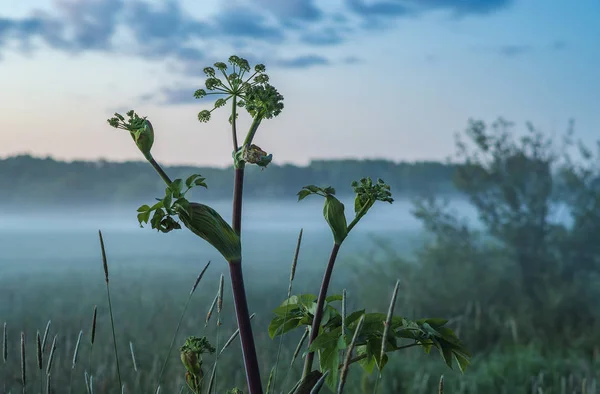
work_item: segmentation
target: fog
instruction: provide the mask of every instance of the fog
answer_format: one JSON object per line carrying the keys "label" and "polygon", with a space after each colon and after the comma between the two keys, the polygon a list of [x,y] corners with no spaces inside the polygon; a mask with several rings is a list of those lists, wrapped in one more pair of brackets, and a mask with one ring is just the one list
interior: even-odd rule
{"label": "fog", "polygon": [[[147,225],[141,229],[136,218],[137,203],[116,208],[97,206],[92,207],[74,206],[67,208],[40,208],[35,211],[22,209],[0,211],[0,268],[4,272],[29,272],[42,273],[87,270],[91,267],[101,268],[98,230],[102,230],[111,266],[118,270],[172,269],[176,267],[203,263],[210,260],[223,262],[222,257],[209,245],[184,228],[167,234],[158,233]],[[330,231],[322,215],[323,199],[315,196],[301,201],[245,201],[244,206],[242,239],[247,270],[274,272],[278,270],[288,270],[300,229],[304,230],[301,258],[305,269],[321,268],[333,241]],[[341,259],[353,258],[372,259],[381,251],[375,242],[384,240],[388,246],[400,253],[410,254],[423,240],[421,223],[412,214],[412,200],[404,199],[391,204],[378,202],[354,229],[342,248]],[[450,207],[472,225],[477,226],[477,213],[467,201],[455,200],[450,202]],[[231,218],[231,203],[227,201],[215,201],[206,203],[219,212],[228,222]],[[353,200],[343,198],[349,222],[353,216]]]}

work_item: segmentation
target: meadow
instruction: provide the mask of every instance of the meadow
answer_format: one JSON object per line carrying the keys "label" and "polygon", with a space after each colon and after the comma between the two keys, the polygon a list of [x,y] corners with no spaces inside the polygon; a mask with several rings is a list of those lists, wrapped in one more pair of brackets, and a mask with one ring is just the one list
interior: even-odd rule
{"label": "meadow", "polygon": [[[119,393],[97,229],[102,229],[107,252],[120,366],[127,393],[152,393],[156,391],[156,379],[164,361],[178,320],[196,276],[210,259],[211,264],[194,295],[177,337],[161,387],[163,393],[185,392],[184,369],[180,362],[178,349],[188,335],[207,336],[213,344],[223,345],[237,327],[229,288],[225,280],[224,305],[220,318],[222,325],[217,329],[215,315],[206,323],[207,313],[218,289],[220,273],[227,277],[227,266],[216,252],[188,232],[158,233],[148,228],[140,229],[133,210],[126,206],[118,209],[99,207],[35,213],[4,214],[0,227],[0,318],[7,328],[7,357],[0,370],[0,391],[16,393],[21,391],[20,334],[25,333],[28,393],[40,392],[47,383],[39,378],[46,373],[48,353],[56,336],[51,375],[53,393],[86,393],[84,372],[92,373],[94,393]],[[332,236],[321,216],[320,202],[250,201],[245,204],[245,232],[243,243],[246,260],[245,273],[251,311],[257,314],[253,321],[263,377],[275,363],[279,338],[270,339],[266,331],[273,312],[286,295],[290,269],[299,230],[304,230],[294,287],[295,293],[317,293]],[[446,367],[435,354],[425,355],[421,349],[411,349],[393,355],[378,389],[385,393],[437,393],[439,377],[444,374],[445,393],[595,393],[598,363],[580,352],[566,354],[560,345],[551,353],[534,344],[497,342],[503,346],[489,347],[481,353],[473,348],[473,364],[463,375]],[[330,294],[347,291],[349,308],[360,306],[372,311],[385,311],[395,280],[408,280],[402,260],[416,257],[427,237],[418,220],[410,214],[411,201],[401,199],[390,206],[376,206],[342,250]],[[223,393],[235,386],[242,387],[246,383],[238,338],[220,356],[216,378],[217,392]],[[287,392],[301,372],[301,360],[289,365],[302,331],[285,337],[276,392]],[[371,393],[374,381],[355,366],[351,370],[348,393]],[[426,313],[409,294],[400,292],[397,314],[409,317]],[[50,320],[43,369],[39,370],[36,353],[36,332],[43,334]],[[94,305],[98,310],[94,347],[90,348],[90,333]],[[462,213],[474,218],[474,212],[466,203],[457,201]],[[76,362],[72,359],[80,330],[82,334]],[[477,324],[477,315],[466,313],[467,323]],[[494,271],[490,271],[481,281],[494,281]],[[204,359],[208,370],[212,369],[213,355]],[[453,280],[441,271],[438,281]],[[476,343],[468,335],[464,339],[467,345]],[[441,310],[449,310],[454,306],[442,303]],[[452,325],[460,330],[461,322],[457,319]]]}
{"label": "meadow", "polygon": [[[186,232],[158,233],[148,228],[140,229],[133,210],[96,207],[90,210],[74,208],[68,210],[23,214],[4,213],[0,228],[1,257],[0,316],[7,323],[8,357],[1,370],[2,390],[16,392],[21,388],[20,331],[25,332],[28,363],[26,369],[32,392],[38,390],[40,372],[37,363],[35,337],[38,329],[42,335],[50,319],[49,338],[57,334],[52,377],[53,387],[72,387],[73,392],[84,392],[84,371],[93,372],[97,392],[113,392],[117,385],[100,250],[97,231],[102,229],[107,251],[120,358],[125,372],[124,381],[131,392],[151,392],[156,389],[156,374],[164,359],[179,316],[195,278],[208,261],[212,262],[195,295],[176,342],[179,346],[188,335],[216,337],[215,319],[205,326],[206,315],[217,290],[220,273],[227,275],[226,263],[208,245]],[[273,363],[278,340],[271,340],[266,333],[272,310],[285,298],[291,263],[300,227],[304,232],[295,290],[316,293],[331,242],[329,230],[320,215],[320,204],[308,201],[302,204],[288,201],[260,202],[246,202],[244,250],[249,262],[245,268],[251,308],[256,314],[254,325],[261,352],[263,373],[267,373]],[[340,259],[347,261],[361,253],[366,257],[377,250],[369,237],[388,231],[406,240],[395,245],[405,250],[409,247],[411,231],[396,230],[389,220],[390,210],[376,209],[355,236],[360,240],[342,251]],[[239,344],[235,341],[220,360],[218,392],[244,383]],[[168,382],[161,392],[178,392],[183,383],[183,369],[176,350],[172,355],[164,380]],[[226,284],[222,325],[218,331],[221,345],[236,328],[235,315]],[[339,292],[351,282],[352,270],[341,262],[332,291]],[[405,212],[407,203],[392,207],[396,223],[406,222],[416,229],[416,221]],[[91,358],[89,342],[93,308],[96,304],[98,308],[97,333]],[[281,359],[290,360],[297,336],[287,340]],[[72,361],[79,330],[83,331],[77,362],[73,369]],[[129,342],[134,348],[137,372],[133,366]],[[48,338],[45,351],[47,355],[51,345]],[[390,292],[395,279],[390,278]]]}

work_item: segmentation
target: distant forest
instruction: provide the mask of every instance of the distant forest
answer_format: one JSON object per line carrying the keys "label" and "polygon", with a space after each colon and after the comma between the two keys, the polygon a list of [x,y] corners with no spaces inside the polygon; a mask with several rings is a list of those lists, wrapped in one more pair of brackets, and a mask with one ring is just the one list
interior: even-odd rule
{"label": "distant forest", "polygon": [[[145,162],[74,161],[70,162],[58,161],[51,158],[39,158],[25,155],[0,159],[0,203],[19,205],[40,204],[99,203],[112,205],[127,202],[138,202],[164,196],[165,185],[149,164]],[[385,160],[314,160],[307,166],[283,165],[271,164],[264,170],[252,165],[247,166],[244,190],[246,197],[254,199],[293,199],[298,191],[305,185],[333,186],[341,197],[353,193],[350,182],[364,177],[381,178],[391,185],[394,197],[413,197],[431,193],[447,195],[456,193],[452,180],[455,167],[441,162],[406,162],[396,163]],[[164,166],[171,179],[184,178],[197,172],[207,179],[208,189],[193,193],[208,199],[230,198],[232,194],[232,168],[220,168],[181,166]]]}

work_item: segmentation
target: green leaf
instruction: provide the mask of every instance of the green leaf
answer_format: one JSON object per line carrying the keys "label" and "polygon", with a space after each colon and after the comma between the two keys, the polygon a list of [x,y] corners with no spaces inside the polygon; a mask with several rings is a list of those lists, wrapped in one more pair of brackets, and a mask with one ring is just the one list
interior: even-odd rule
{"label": "green leaf", "polygon": [[155,210],[154,214],[151,220],[151,225],[153,229],[160,229],[160,224],[165,214],[163,210],[159,208],[160,209]]}
{"label": "green leaf", "polygon": [[460,369],[461,373],[465,373],[464,372],[470,363],[469,359],[461,353],[456,353],[455,351],[454,356]]}
{"label": "green leaf", "polygon": [[367,345],[356,346],[356,352],[357,356],[366,355],[366,358],[358,361],[364,371],[371,375],[376,365],[376,361],[372,354],[367,351]]}
{"label": "green leaf", "polygon": [[300,318],[291,318],[288,316],[287,318],[278,316],[272,320],[268,328],[269,335],[272,339],[276,336],[284,334],[287,332],[296,328],[300,325]]}
{"label": "green leaf", "polygon": [[360,195],[356,195],[354,203],[354,208],[355,214],[359,214],[357,213],[361,210],[363,203],[362,205],[361,197]]}
{"label": "green leaf", "polygon": [[348,346],[345,339],[343,335],[340,335],[338,339],[337,345],[337,349],[340,350],[346,349]]}
{"label": "green leaf", "polygon": [[453,369],[452,363],[453,359],[453,353],[451,348],[447,346],[442,346],[441,349],[441,353],[444,360],[447,365],[452,369]]}
{"label": "green leaf", "polygon": [[182,183],[183,183],[181,179],[176,179],[169,185],[169,189],[170,189],[173,195],[173,196],[177,198],[181,196],[182,188],[183,187]]}
{"label": "green leaf", "polygon": [[329,186],[322,189],[322,190],[325,194],[329,195],[333,195],[337,192],[336,191],[333,187]]}
{"label": "green leaf", "polygon": [[341,326],[329,332],[324,332],[317,336],[308,349],[311,351],[315,351],[320,349],[333,348],[337,349],[338,339],[341,333]]}
{"label": "green leaf", "polygon": [[189,214],[190,210],[190,202],[184,198],[183,197],[178,199],[173,203],[174,208],[176,208],[178,207],[188,212]]}
{"label": "green leaf", "polygon": [[141,206],[137,209],[137,212],[143,212],[150,211],[151,208],[147,205],[145,204]]}
{"label": "green leaf", "polygon": [[344,211],[344,206],[338,199],[331,195],[327,195],[324,207],[323,214],[332,231],[335,243],[340,245],[346,237],[348,233],[347,223]]}
{"label": "green leaf", "polygon": [[287,314],[288,316],[296,314],[302,311],[297,305],[298,304],[290,304],[288,305],[280,306],[274,309],[273,313],[279,316],[284,316]]}
{"label": "green leaf", "polygon": [[148,223],[148,221],[150,217],[151,212],[150,210],[146,210],[148,211],[138,213],[137,217],[138,221],[140,224],[141,226],[141,223]]}
{"label": "green leaf", "polygon": [[172,199],[172,195],[169,188],[166,189],[166,194],[162,201],[163,201],[163,205],[166,210],[169,211],[171,208]]}
{"label": "green leaf", "polygon": [[323,190],[315,185],[309,185],[307,186],[306,186],[302,189],[305,189],[311,192],[312,193],[318,193],[318,192]]}
{"label": "green leaf", "polygon": [[208,242],[219,251],[224,258],[229,262],[238,262],[241,258],[241,245],[240,238],[227,222],[213,209],[207,205],[196,203],[190,203],[189,211],[182,209],[177,210],[179,217],[187,228],[200,237]]}
{"label": "green leaf", "polygon": [[[338,311],[334,308],[328,305],[326,305],[322,318],[321,325],[324,326],[333,318],[339,315]],[[314,311],[310,313],[314,315]],[[316,311],[316,304],[313,305],[315,305],[315,309]]]}
{"label": "green leaf", "polygon": [[307,197],[308,196],[312,194],[309,190],[305,190],[303,189],[297,193],[298,197],[298,201],[300,201]]}
{"label": "green leaf", "polygon": [[[365,309],[357,311],[351,313],[351,314],[346,317],[346,324],[349,325],[350,325],[356,322],[360,319],[361,316],[365,314]],[[364,322],[363,324],[363,330],[364,328]]]}
{"label": "green leaf", "polygon": [[191,188],[194,182],[197,178],[201,178],[201,175],[199,174],[192,174],[185,180],[185,184],[187,188]]}
{"label": "green leaf", "polygon": [[326,298],[326,302],[329,303],[337,301],[339,301],[343,300],[343,296],[338,294],[333,294],[335,295],[331,295],[327,297]]}
{"label": "green leaf", "polygon": [[335,390],[338,375],[337,371],[339,366],[339,351],[336,346],[335,348],[331,348],[323,349],[319,351],[320,368],[323,373],[328,370],[330,371],[326,379],[326,384],[330,389]]}
{"label": "green leaf", "polygon": [[419,324],[428,323],[430,326],[436,329],[443,326],[448,323],[448,319],[436,318],[428,318],[426,319],[421,319],[416,322]]}
{"label": "green leaf", "polygon": [[200,186],[205,188],[207,189],[208,187],[206,183],[204,182],[205,180],[205,178],[199,178],[194,181],[194,183],[196,186]]}
{"label": "green leaf", "polygon": [[298,295],[297,301],[298,299],[298,303],[307,309],[308,309],[314,304],[315,304],[317,300],[317,296],[312,294],[303,294],[299,296]]}
{"label": "green leaf", "polygon": [[152,211],[156,210],[163,207],[163,202],[164,201],[160,200],[158,202],[153,205],[150,209]]}

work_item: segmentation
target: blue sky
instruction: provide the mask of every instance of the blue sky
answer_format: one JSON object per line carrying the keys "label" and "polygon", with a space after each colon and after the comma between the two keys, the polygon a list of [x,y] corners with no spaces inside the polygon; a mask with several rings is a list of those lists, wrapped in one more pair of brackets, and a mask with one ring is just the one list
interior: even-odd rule
{"label": "blue sky", "polygon": [[[500,115],[521,125],[528,120],[541,129],[557,137],[566,130],[569,118],[575,119],[577,136],[591,145],[600,135],[600,2],[596,0],[253,0],[242,1],[50,0],[4,1],[0,7],[0,157],[23,153],[69,160],[105,158],[111,160],[142,159],[126,132],[110,128],[105,121],[114,112],[133,108],[151,120],[157,133],[154,154],[159,162],[226,166],[232,159],[226,110],[221,111],[207,124],[200,124],[195,116],[207,105],[194,99],[193,92],[203,86],[202,68],[235,54],[266,64],[273,85],[285,96],[285,109],[278,118],[264,122],[255,143],[274,155],[275,162],[307,163],[314,158],[384,158],[399,160],[443,159],[454,152],[454,133],[463,131],[470,117],[493,122]],[[247,118],[241,118],[241,127],[248,127]]]}

